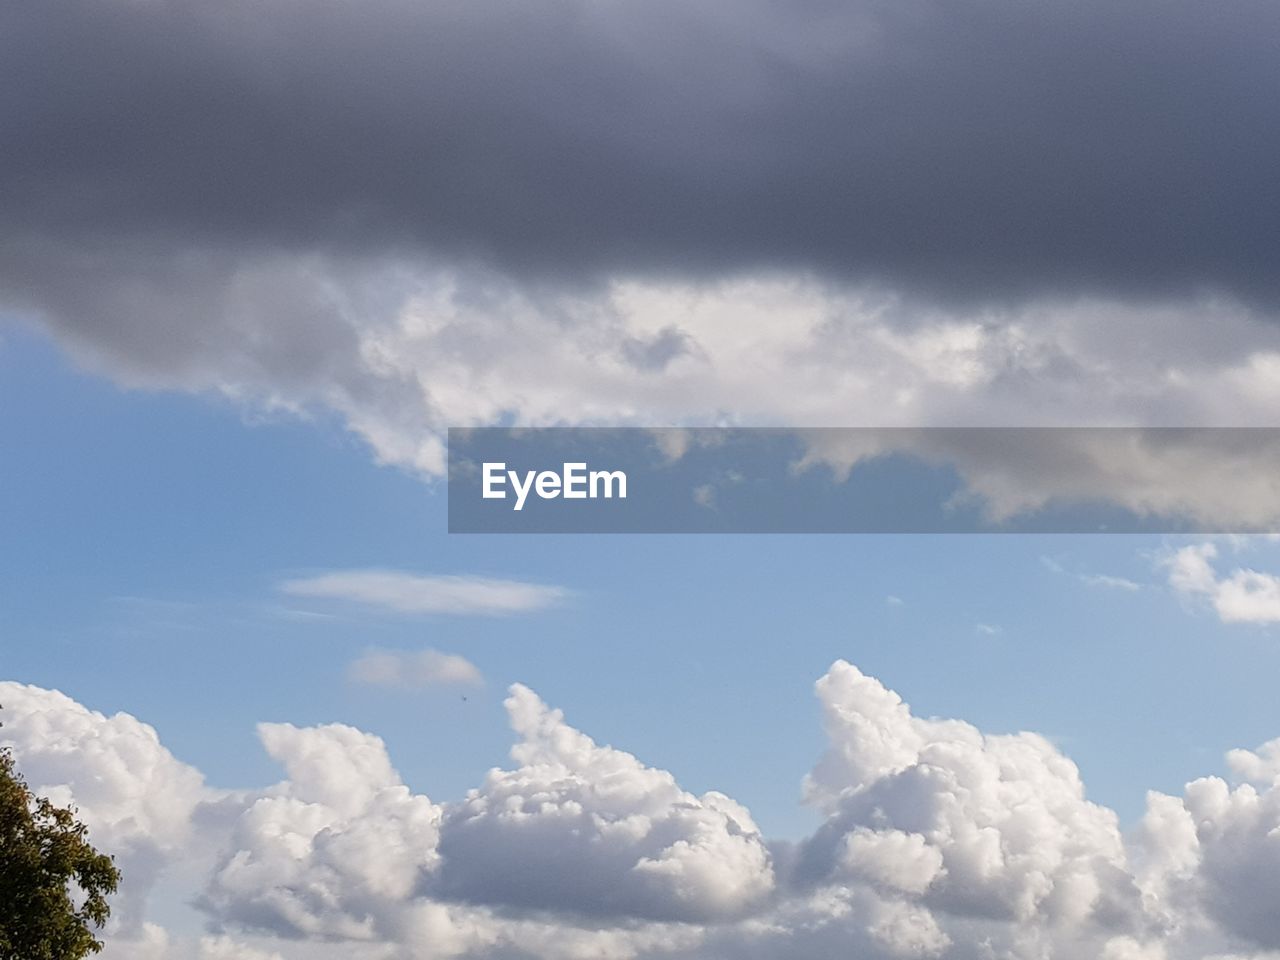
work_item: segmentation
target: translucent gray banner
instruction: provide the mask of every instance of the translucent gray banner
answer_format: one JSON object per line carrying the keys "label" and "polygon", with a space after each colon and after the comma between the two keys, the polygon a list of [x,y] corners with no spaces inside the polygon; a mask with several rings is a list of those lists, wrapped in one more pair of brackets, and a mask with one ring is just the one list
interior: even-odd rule
{"label": "translucent gray banner", "polygon": [[1265,533],[1280,531],[1280,428],[845,428],[799,429],[729,428],[481,428],[449,430],[449,531],[455,533],[1141,533],[1164,532]]}

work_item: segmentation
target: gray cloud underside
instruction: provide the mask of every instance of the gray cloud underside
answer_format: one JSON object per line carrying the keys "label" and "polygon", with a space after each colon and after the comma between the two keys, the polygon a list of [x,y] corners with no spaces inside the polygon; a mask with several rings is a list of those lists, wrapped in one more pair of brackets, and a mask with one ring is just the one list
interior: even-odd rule
{"label": "gray cloud underside", "polygon": [[0,315],[36,321],[81,363],[125,385],[216,392],[251,409],[334,416],[382,461],[438,476],[444,426],[494,424],[1034,425],[1096,423],[1275,425],[1280,373],[1275,276],[1277,71],[1270,50],[1280,10],[1260,3],[977,3],[626,3],[188,2],[184,0],[54,0],[7,10],[0,46]]}
{"label": "gray cloud underside", "polygon": [[30,292],[32,271],[93,270],[85,258],[103,249],[321,249],[350,255],[422,250],[449,261],[483,260],[509,274],[560,280],[645,272],[699,276],[775,266],[974,301],[1077,292],[1164,297],[1207,287],[1268,304],[1277,298],[1280,133],[1273,119],[1280,83],[1274,50],[1280,7],[1254,0],[1224,6],[1195,0],[1067,3],[775,0],[686,4],[675,2],[481,2],[170,0],[50,0],[39,4],[7,3],[0,49],[0,203],[5,211],[0,253],[9,289]]}

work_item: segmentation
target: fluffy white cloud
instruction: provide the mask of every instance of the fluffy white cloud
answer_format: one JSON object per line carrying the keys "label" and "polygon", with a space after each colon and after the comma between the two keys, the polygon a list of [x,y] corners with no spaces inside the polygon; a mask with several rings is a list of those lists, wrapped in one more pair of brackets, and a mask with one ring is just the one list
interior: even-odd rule
{"label": "fluffy white cloud", "polygon": [[287,936],[368,940],[391,937],[395,930],[394,906],[409,900],[437,867],[441,809],[424,796],[414,795],[399,779],[379,738],[339,724],[303,730],[288,724],[262,724],[258,732],[266,751],[286,768],[288,779],[260,796],[248,799],[201,903],[219,921]]}
{"label": "fluffy white cloud", "polygon": [[565,723],[560,711],[550,709],[527,688],[516,685],[505,705],[521,741],[511,750],[517,769],[491,771],[484,784],[448,813],[441,842],[444,887],[451,895],[476,902],[548,909],[567,903],[586,913],[658,920],[714,920],[741,914],[759,904],[774,888],[769,850],[745,807],[715,791],[698,797],[681,789],[670,773],[645,766],[628,753],[599,745]]}
{"label": "fluffy white cloud", "polygon": [[1219,929],[1254,949],[1280,951],[1280,918],[1275,909],[1275,891],[1280,880],[1280,788],[1266,759],[1244,751],[1232,752],[1232,767],[1264,776],[1261,783],[1244,782],[1233,786],[1218,777],[1203,778],[1188,784],[1181,798],[1152,794],[1142,837],[1154,861],[1146,879],[1148,890],[1161,896],[1167,908],[1169,925],[1194,931],[1207,927]]}
{"label": "fluffy white cloud", "polygon": [[[694,797],[680,789],[669,773],[644,766],[626,753],[596,746],[523,687],[515,687],[507,706],[521,742],[512,750],[519,767],[493,773],[461,803],[442,807],[404,787],[379,739],[340,724],[303,730],[286,724],[264,724],[258,732],[269,754],[285,766],[287,779],[259,795],[245,797],[201,904],[219,926],[296,938],[412,945],[416,956],[451,956],[474,950],[501,951],[543,942],[548,956],[564,956],[565,941],[579,942],[581,956],[632,956],[642,945],[683,944],[699,934],[661,921],[704,920],[739,914],[760,903],[773,888],[770,854],[746,810],[720,793]],[[538,914],[564,914],[549,932]],[[516,911],[500,920],[491,907]]]}
{"label": "fluffy white cloud", "polygon": [[1272,785],[1280,780],[1280,738],[1265,743],[1253,751],[1241,749],[1229,751],[1226,758],[1229,768],[1235,777],[1242,781],[1263,785]]}
{"label": "fluffy white cloud", "polygon": [[841,872],[866,881],[876,886],[911,894],[923,894],[945,872],[944,859],[937,847],[931,845],[923,834],[891,829],[874,830],[866,827],[855,827],[843,836],[841,849],[836,858]]}
{"label": "fluffy white cloud", "polygon": [[30,785],[59,804],[74,798],[83,820],[105,840],[114,844],[146,843],[172,849],[182,844],[188,835],[192,811],[204,797],[203,779],[198,771],[173,757],[152,727],[123,712],[110,717],[88,709],[60,692],[11,682],[0,682],[1,721],[0,744],[12,748]]}
{"label": "fluffy white cloud", "polygon": [[1280,882],[1280,740],[1272,740],[1255,750],[1232,750],[1225,759],[1235,781],[1234,785],[1219,777],[1205,777],[1188,784],[1181,799],[1155,794],[1149,799],[1147,845],[1153,849],[1176,852],[1162,864],[1155,877],[1172,896],[1194,901],[1199,912],[1255,950],[1280,951],[1280,917],[1275,908],[1275,892]]}
{"label": "fluffy white cloud", "polygon": [[542,610],[562,602],[569,594],[564,588],[509,580],[451,575],[417,575],[391,570],[350,570],[332,572],[316,576],[285,581],[279,588],[286,594],[301,597],[348,601],[403,614],[507,615]]}
{"label": "fluffy white cloud", "polygon": [[[506,705],[517,737],[511,769],[494,769],[465,799],[440,804],[406,787],[379,738],[347,726],[261,725],[262,746],[285,768],[285,779],[263,790],[232,793],[205,788],[199,773],[170,756],[153,729],[128,716],[96,714],[58,692],[1,684],[6,739],[34,786],[60,801],[78,803],[96,843],[126,857],[125,896],[133,919],[110,930],[107,957],[152,960],[438,960],[467,957],[614,960],[667,956],[675,960],[818,960],[838,954],[878,960],[1049,960],[1088,955],[1111,960],[1259,959],[1280,948],[1273,893],[1280,875],[1280,740],[1227,756],[1236,784],[1212,776],[1189,784],[1181,798],[1152,793],[1141,828],[1126,843],[1111,812],[1087,801],[1075,765],[1035,734],[989,735],[959,720],[920,719],[891,689],[840,661],[816,684],[830,746],[806,782],[807,795],[827,816],[821,828],[800,844],[766,844],[743,806],[719,793],[690,794],[667,773],[612,747],[598,745],[524,687],[514,686]],[[170,934],[146,919],[137,888],[201,850],[214,850],[199,902],[212,925],[208,935]]]}
{"label": "fluffy white cloud", "polygon": [[483,678],[478,668],[462,656],[429,649],[414,652],[374,649],[368,651],[349,665],[348,675],[354,682],[375,686],[414,689],[447,685],[478,685],[483,683]]}
{"label": "fluffy white cloud", "polygon": [[1198,596],[1208,600],[1223,623],[1272,623],[1280,621],[1280,576],[1241,567],[1225,577],[1220,577],[1212,564],[1218,556],[1218,549],[1212,542],[1182,547],[1167,560],[1169,583],[1177,591],[1185,595]]}
{"label": "fluffy white cloud", "polygon": [[1111,919],[1137,911],[1136,890],[1128,880],[1126,856],[1114,812],[1087,801],[1076,767],[1045,739],[1030,733],[991,737],[960,721],[916,719],[896,694],[841,660],[817,684],[831,747],[808,781],[809,794],[830,816],[802,850],[798,875],[811,882],[865,881],[891,892],[914,895],[934,910],[981,918],[1080,924],[1100,916]]}
{"label": "fluffy white cloud", "polygon": [[172,857],[201,844],[199,807],[214,796],[197,770],[178,760],[162,745],[155,729],[124,712],[109,717],[88,709],[60,692],[11,682],[0,682],[0,747],[12,748],[19,768],[33,790],[60,805],[74,804],[96,843],[112,853],[128,880],[115,910],[114,928],[129,937],[142,937],[147,895]]}

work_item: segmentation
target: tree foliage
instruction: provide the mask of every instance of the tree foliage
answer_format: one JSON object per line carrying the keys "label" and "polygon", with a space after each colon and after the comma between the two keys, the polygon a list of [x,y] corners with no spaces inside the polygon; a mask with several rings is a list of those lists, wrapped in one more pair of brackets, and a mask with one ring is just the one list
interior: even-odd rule
{"label": "tree foliage", "polygon": [[107,921],[111,909],[106,899],[116,891],[121,877],[111,857],[98,852],[88,843],[86,827],[76,819],[75,810],[59,808],[45,798],[34,796],[16,769],[11,752],[0,748],[0,960],[78,960],[103,949],[93,932]]}

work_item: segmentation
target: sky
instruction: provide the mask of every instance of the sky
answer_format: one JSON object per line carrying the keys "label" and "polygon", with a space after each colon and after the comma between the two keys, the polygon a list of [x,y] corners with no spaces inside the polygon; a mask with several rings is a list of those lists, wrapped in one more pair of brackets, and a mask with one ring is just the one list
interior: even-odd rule
{"label": "sky", "polygon": [[[1280,426],[1280,274],[1275,3],[987,0],[646,0],[50,0],[4,4],[0,87],[0,736],[33,786],[79,813],[126,875],[106,937],[106,960],[443,960],[774,960],[853,956],[865,960],[1272,960],[1280,955],[1280,720],[1273,689],[1280,662],[1280,543],[1265,535],[484,535],[447,533],[446,430],[457,427]],[[1011,476],[976,448],[962,452],[962,475],[992,509],[1035,514],[1054,496],[1134,469],[1179,509],[1277,521],[1269,450],[1251,467],[1221,451],[1154,464],[1140,451],[1094,448],[1079,474],[1051,457]],[[840,450],[814,453],[839,475]]]}
{"label": "sky", "polygon": [[[1275,608],[1236,618],[1194,582],[1192,559],[1211,549],[1210,574],[1225,583],[1234,569],[1280,570],[1280,548],[1265,539],[1143,535],[449,535],[445,484],[373,462],[365,445],[334,419],[251,413],[224,398],[125,389],[75,367],[50,341],[11,326],[0,350],[0,443],[4,448],[3,662],[5,679],[59,692],[108,717],[123,711],[154,727],[166,751],[201,774],[209,791],[261,791],[280,780],[280,764],[259,743],[261,721],[322,729],[334,723],[378,735],[407,786],[437,802],[461,802],[493,769],[508,765],[513,736],[502,705],[511,683],[525,684],[594,738],[669,773],[694,795],[719,790],[745,805],[769,842],[801,844],[825,821],[802,787],[827,745],[813,683],[842,658],[901,694],[919,717],[959,717],[991,735],[1035,730],[1078,766],[1089,800],[1115,811],[1122,832],[1140,831],[1151,789],[1175,796],[1196,777],[1229,775],[1227,751],[1265,743],[1280,729],[1271,686],[1280,662]],[[147,893],[148,915],[166,923],[173,944],[227,924],[234,911],[192,906],[208,879],[197,875]],[[241,921],[252,942],[282,927]],[[205,952],[232,947],[204,933]],[[23,732],[11,718],[7,732],[23,750]]]}

